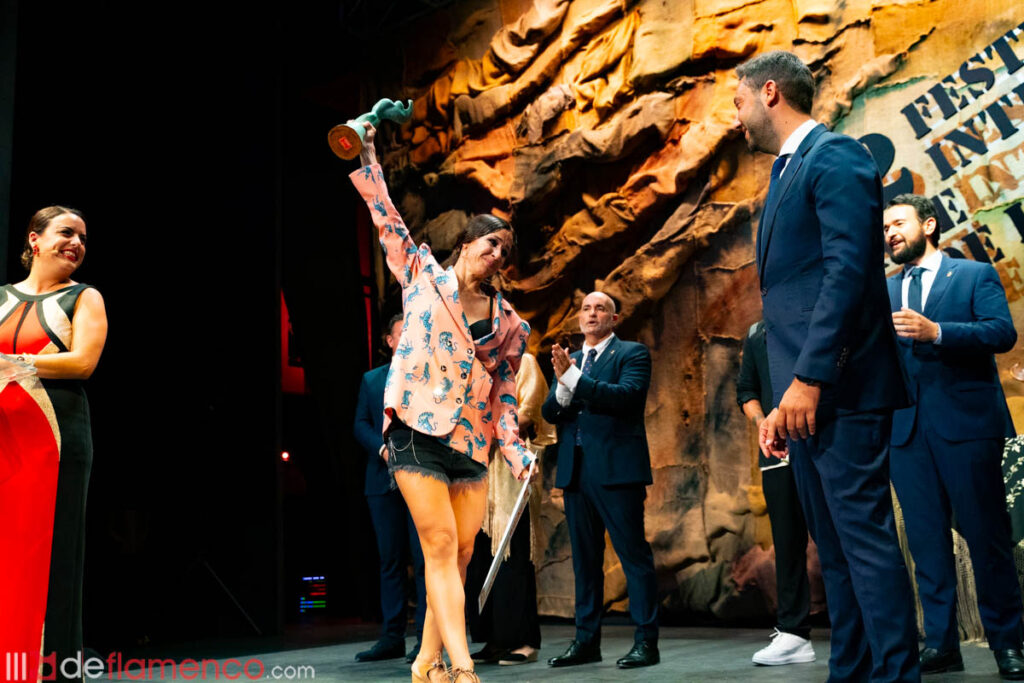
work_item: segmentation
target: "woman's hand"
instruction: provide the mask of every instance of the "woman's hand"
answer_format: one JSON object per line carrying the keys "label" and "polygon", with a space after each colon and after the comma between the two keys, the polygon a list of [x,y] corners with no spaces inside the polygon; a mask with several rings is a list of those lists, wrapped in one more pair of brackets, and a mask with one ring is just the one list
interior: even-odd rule
{"label": "woman's hand", "polygon": [[536,480],[540,475],[540,471],[541,469],[539,459],[535,456],[531,466],[523,469],[520,474],[518,479],[520,482],[524,482],[528,480],[532,482]]}
{"label": "woman's hand", "polygon": [[374,142],[376,130],[374,126],[367,122],[357,122],[351,120],[346,124],[355,129],[360,126],[365,127],[365,133],[363,139],[362,148],[360,152],[360,161],[363,167],[378,163],[376,155],[375,146]]}

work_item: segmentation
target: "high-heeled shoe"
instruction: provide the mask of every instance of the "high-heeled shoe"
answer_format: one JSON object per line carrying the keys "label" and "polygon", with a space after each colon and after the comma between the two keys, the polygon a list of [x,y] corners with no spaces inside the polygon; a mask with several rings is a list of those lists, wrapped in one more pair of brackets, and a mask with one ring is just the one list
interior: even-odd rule
{"label": "high-heeled shoe", "polygon": [[[440,683],[449,681],[449,672],[443,661],[442,656],[439,650],[425,670],[418,670],[416,661],[411,668],[412,683]],[[438,669],[442,674],[431,679],[431,673]]]}
{"label": "high-heeled shoe", "polygon": [[449,672],[452,683],[459,683],[461,678],[461,683],[480,683],[480,678],[478,677],[473,669],[452,668]]}

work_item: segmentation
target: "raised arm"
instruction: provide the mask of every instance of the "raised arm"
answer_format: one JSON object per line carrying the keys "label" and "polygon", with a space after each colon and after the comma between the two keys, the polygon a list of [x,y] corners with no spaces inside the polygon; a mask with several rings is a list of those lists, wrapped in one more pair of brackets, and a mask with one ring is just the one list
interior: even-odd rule
{"label": "raised arm", "polygon": [[404,289],[409,286],[423,268],[429,265],[439,267],[427,246],[418,247],[412,240],[404,221],[392,202],[385,183],[382,168],[377,164],[373,140],[375,132],[372,126],[366,123],[367,131],[360,157],[363,167],[350,174],[351,181],[367,205],[373,222],[377,229],[379,241],[385,252],[385,258],[389,268]]}

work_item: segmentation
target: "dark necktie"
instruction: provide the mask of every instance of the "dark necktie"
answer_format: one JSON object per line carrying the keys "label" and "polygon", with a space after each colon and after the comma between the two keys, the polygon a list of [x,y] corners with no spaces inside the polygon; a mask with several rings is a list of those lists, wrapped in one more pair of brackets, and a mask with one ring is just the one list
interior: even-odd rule
{"label": "dark necktie", "polygon": [[764,257],[766,246],[763,242],[766,238],[765,229],[775,211],[775,205],[778,199],[780,184],[779,180],[782,172],[790,155],[783,155],[776,158],[773,164],[770,179],[769,190],[762,210],[757,233],[757,265],[759,272],[762,265],[761,261]]}
{"label": "dark necktie", "polygon": [[[588,352],[581,371],[583,375],[589,375],[592,369],[597,353],[596,349],[591,348]],[[577,446],[581,446],[581,435],[578,422],[577,421],[575,436],[575,442]]]}
{"label": "dark necktie", "polygon": [[597,353],[596,349],[590,349],[587,354],[585,361],[582,368],[582,374],[589,375],[592,369]]}
{"label": "dark necktie", "polygon": [[909,284],[907,301],[908,303],[908,308],[919,313],[923,313],[922,302],[922,277],[924,269],[915,265],[910,271],[911,280]]}
{"label": "dark necktie", "polygon": [[771,172],[769,191],[766,199],[763,214],[768,217],[770,207],[773,207],[777,199],[778,189],[780,185],[778,181],[790,155],[786,154],[780,156],[774,161]]}

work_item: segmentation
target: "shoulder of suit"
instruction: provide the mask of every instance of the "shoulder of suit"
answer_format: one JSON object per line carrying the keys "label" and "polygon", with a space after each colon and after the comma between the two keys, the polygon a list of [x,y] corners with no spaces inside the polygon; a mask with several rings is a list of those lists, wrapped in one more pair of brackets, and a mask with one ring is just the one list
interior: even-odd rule
{"label": "shoulder of suit", "polygon": [[952,258],[947,256],[943,261],[943,265],[947,267],[961,269],[967,272],[980,273],[988,269],[994,269],[993,265],[989,263],[976,261],[963,258]]}
{"label": "shoulder of suit", "polygon": [[390,366],[390,363],[386,363],[364,373],[364,377],[367,381],[371,381],[381,375],[386,375]]}
{"label": "shoulder of suit", "polygon": [[639,350],[649,351],[646,345],[640,342],[629,341],[616,337],[618,344],[623,352],[628,351],[641,351]]}
{"label": "shoulder of suit", "polygon": [[855,139],[847,135],[840,133],[836,133],[829,130],[825,130],[821,134],[817,141],[815,141],[814,148],[820,149],[824,147],[849,149],[868,154],[866,148]]}

